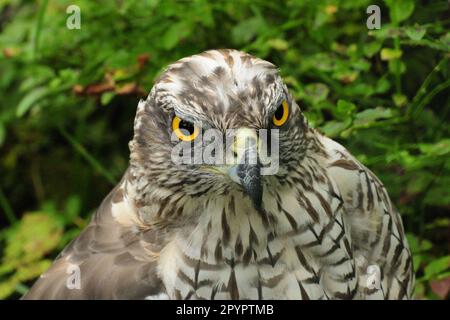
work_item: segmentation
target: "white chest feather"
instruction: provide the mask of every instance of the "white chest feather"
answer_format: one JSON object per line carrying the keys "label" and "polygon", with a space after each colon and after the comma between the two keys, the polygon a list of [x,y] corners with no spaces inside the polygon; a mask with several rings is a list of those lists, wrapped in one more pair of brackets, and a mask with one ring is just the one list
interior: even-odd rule
{"label": "white chest feather", "polygon": [[[179,234],[160,254],[159,273],[171,298],[230,299],[325,299],[337,292],[345,294],[356,287],[355,263],[348,251],[348,240],[345,234],[345,227],[339,209],[339,201],[325,192],[319,195],[309,195],[304,190],[301,196],[296,188],[280,187],[276,193],[272,191],[264,191],[264,212],[258,212],[253,209],[250,202],[233,193],[225,198],[217,198],[208,202],[198,224],[186,234]],[[320,201],[325,199],[329,205],[324,208]]]}

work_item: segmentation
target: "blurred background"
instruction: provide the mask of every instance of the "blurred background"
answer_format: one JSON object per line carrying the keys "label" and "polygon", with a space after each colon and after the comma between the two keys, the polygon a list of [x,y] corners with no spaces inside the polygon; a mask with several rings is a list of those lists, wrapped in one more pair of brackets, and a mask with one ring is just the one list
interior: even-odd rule
{"label": "blurred background", "polygon": [[[449,81],[450,18],[448,1],[385,0],[235,1],[193,1],[134,0],[126,1],[58,0],[36,1],[0,0],[0,299],[15,299],[22,295],[68,242],[80,232],[104,197],[119,180],[128,163],[128,142],[132,136],[132,126],[137,102],[151,90],[153,80],[166,65],[182,57],[215,48],[237,48],[279,65],[284,79],[313,126],[344,145],[361,161],[380,177],[402,215],[414,259],[416,274],[416,299],[448,299],[450,284],[450,190]],[[370,15],[365,12],[372,3],[380,7],[381,29],[369,30],[366,23]],[[76,11],[79,7],[81,29],[76,29]]]}

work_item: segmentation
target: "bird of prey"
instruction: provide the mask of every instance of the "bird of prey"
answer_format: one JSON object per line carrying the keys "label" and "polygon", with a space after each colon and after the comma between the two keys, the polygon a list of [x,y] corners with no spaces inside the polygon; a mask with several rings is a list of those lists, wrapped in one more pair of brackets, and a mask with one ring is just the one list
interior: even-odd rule
{"label": "bird of prey", "polygon": [[[146,100],[139,101],[134,126],[134,135],[129,144],[130,158],[129,166],[120,182],[103,201],[86,229],[62,251],[53,264],[34,284],[23,299],[354,299],[412,299],[414,277],[411,257],[400,216],[379,179],[342,146],[309,126],[307,120],[280,77],[278,68],[273,64],[237,50],[223,49],[208,51],[179,60],[166,68],[156,81]],[[229,129],[237,129],[236,141],[249,140],[242,148],[258,152],[259,137],[248,132],[277,129],[278,134],[278,169],[274,174],[261,175],[261,161],[231,165],[208,163],[173,163],[173,149],[178,143],[173,136],[194,146],[199,132],[212,128],[226,135]],[[78,277],[78,285],[70,285],[75,272]]]}

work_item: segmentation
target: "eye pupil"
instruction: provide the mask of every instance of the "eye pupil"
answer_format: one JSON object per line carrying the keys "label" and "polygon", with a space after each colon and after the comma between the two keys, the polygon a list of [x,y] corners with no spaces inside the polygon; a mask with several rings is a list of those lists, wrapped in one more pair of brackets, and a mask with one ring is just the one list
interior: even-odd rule
{"label": "eye pupil", "polygon": [[180,140],[185,141],[192,141],[197,137],[199,133],[199,129],[192,123],[179,118],[178,116],[174,116],[172,122],[172,129],[173,131]]}
{"label": "eye pupil", "polygon": [[277,109],[274,115],[275,117],[275,119],[280,120],[282,119],[284,112],[283,105],[280,105]]}
{"label": "eye pupil", "polygon": [[283,100],[283,101],[279,107],[278,107],[273,115],[273,116],[272,120],[274,125],[278,127],[282,126],[287,120],[289,115],[289,108],[288,104],[286,100]]}
{"label": "eye pupil", "polygon": [[192,123],[186,122],[188,121],[181,120],[179,126],[180,129],[185,130],[191,134],[193,134],[195,130],[195,129]]}

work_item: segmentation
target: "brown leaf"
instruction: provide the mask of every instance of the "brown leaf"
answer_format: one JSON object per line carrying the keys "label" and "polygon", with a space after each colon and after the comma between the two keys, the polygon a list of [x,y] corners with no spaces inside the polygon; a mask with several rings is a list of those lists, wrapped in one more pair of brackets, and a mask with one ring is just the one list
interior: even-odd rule
{"label": "brown leaf", "polygon": [[115,92],[120,95],[135,94],[137,94],[141,96],[145,94],[145,91],[135,83],[133,82],[129,83],[127,83],[122,86],[118,88],[116,88]]}
{"label": "brown leaf", "polygon": [[98,84],[94,84],[88,85],[85,91],[86,94],[91,95],[98,95],[108,91],[113,91],[115,86],[109,83],[100,83]]}
{"label": "brown leaf", "polygon": [[127,83],[120,87],[116,88],[115,92],[120,95],[124,95],[133,93],[135,92],[137,87],[136,83],[132,82],[133,83]]}
{"label": "brown leaf", "polygon": [[143,53],[145,54],[140,54],[137,59],[138,63],[139,69],[142,70],[147,62],[149,61],[150,57],[151,56],[147,53]]}
{"label": "brown leaf", "polygon": [[82,85],[76,84],[78,85],[74,85],[72,89],[73,93],[78,94],[76,95],[80,95],[83,94],[84,90],[84,87]]}
{"label": "brown leaf", "polygon": [[18,54],[18,50],[14,48],[4,48],[3,50],[3,54],[5,57],[6,58],[11,58],[17,55]]}
{"label": "brown leaf", "polygon": [[450,277],[439,280],[434,280],[430,282],[430,286],[433,292],[441,298],[446,299],[450,291]]}

